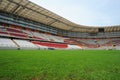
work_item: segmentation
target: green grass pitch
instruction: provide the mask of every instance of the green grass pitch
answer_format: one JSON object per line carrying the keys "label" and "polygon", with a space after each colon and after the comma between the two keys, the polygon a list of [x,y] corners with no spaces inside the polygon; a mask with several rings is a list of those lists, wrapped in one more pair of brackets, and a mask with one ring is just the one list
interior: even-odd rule
{"label": "green grass pitch", "polygon": [[120,51],[118,50],[0,50],[0,80],[120,80]]}

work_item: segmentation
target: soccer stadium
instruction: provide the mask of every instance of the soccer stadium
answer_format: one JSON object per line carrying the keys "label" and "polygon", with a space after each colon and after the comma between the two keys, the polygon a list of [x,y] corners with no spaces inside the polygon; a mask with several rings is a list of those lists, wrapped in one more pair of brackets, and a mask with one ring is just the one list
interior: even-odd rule
{"label": "soccer stadium", "polygon": [[120,80],[120,44],[120,25],[100,27],[100,26],[96,27],[81,25],[79,25],[56,14],[51,11],[44,8],[30,1],[26,0],[0,0],[0,80]]}

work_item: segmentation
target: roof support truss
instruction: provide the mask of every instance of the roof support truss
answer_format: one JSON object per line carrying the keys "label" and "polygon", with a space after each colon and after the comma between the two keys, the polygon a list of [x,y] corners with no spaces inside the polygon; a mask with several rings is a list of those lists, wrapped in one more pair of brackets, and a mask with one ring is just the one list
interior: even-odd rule
{"label": "roof support truss", "polygon": [[37,11],[27,7],[15,2],[12,0],[8,0],[8,1],[18,5],[22,7],[27,9],[32,10],[32,11],[42,15],[55,20],[60,22],[61,23],[66,24],[64,25],[73,26],[71,25],[70,25],[59,20],[49,16],[45,14],[41,13]]}

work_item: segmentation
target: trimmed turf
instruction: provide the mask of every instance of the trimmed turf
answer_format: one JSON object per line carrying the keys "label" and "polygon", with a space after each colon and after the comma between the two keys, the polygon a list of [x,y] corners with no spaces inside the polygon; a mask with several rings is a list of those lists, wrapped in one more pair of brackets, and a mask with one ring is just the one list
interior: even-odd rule
{"label": "trimmed turf", "polygon": [[64,51],[56,50],[17,50],[0,50],[0,80],[120,80],[120,51],[116,50],[106,51],[108,50],[95,50],[91,51],[87,50],[83,51],[79,50],[68,50]]}

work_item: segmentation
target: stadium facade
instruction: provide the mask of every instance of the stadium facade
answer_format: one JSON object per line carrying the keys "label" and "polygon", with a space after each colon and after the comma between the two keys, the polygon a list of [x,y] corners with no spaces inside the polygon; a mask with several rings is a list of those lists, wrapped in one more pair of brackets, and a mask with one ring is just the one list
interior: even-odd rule
{"label": "stadium facade", "polygon": [[31,2],[27,0],[1,0],[0,3],[0,49],[118,49],[119,51],[120,47],[120,27],[119,25],[113,26],[107,26],[95,27],[89,26],[79,25],[68,20],[46,9]]}

